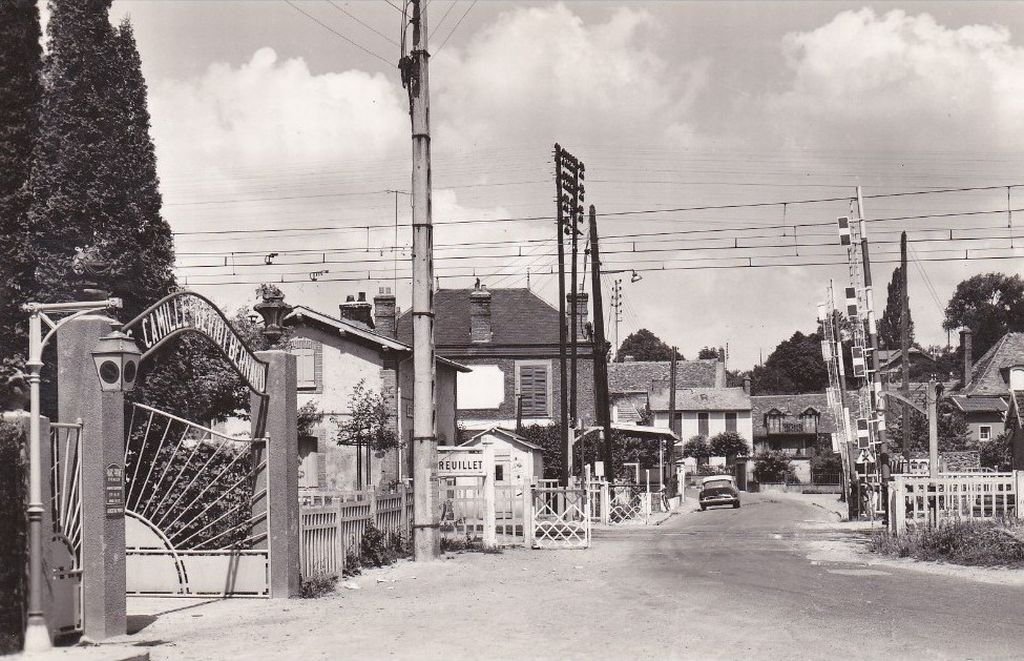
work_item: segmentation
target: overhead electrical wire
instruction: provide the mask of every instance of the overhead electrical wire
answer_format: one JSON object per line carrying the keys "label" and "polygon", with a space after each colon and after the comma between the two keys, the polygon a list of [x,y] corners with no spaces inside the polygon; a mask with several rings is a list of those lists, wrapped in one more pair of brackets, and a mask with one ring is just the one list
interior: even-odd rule
{"label": "overhead electrical wire", "polygon": [[329,4],[338,11],[352,19],[360,25],[386,40],[393,45],[399,46],[399,43],[393,39],[357,17],[338,5],[332,0],[328,0]]}
{"label": "overhead electrical wire", "polygon": [[375,52],[361,45],[304,10],[297,6],[290,0],[284,0],[285,3],[294,9],[322,27],[360,50],[380,60],[390,66],[394,66],[394,63]]}
{"label": "overhead electrical wire", "polygon": [[477,0],[473,0],[473,1],[463,14],[444,40],[439,48],[434,53],[434,55],[438,55],[451,37],[459,27],[463,21],[477,3]]}

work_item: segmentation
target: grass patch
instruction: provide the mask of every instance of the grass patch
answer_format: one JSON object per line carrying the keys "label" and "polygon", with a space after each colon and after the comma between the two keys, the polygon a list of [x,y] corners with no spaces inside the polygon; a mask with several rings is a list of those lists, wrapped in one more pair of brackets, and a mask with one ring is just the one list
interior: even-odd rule
{"label": "grass patch", "polygon": [[946,562],[960,565],[994,567],[999,566],[1016,568],[1024,567],[1024,542],[1017,536],[1021,527],[1000,521],[983,521],[959,520],[944,522],[933,529],[923,525],[910,527],[901,535],[895,537],[887,531],[876,532],[869,541],[867,549],[877,554],[903,558],[907,557],[919,560]]}
{"label": "grass patch", "polygon": [[497,547],[484,547],[482,540],[478,537],[473,537],[467,532],[466,537],[456,537],[442,536],[440,542],[440,547],[442,552],[475,552],[491,554],[501,554],[501,549]]}

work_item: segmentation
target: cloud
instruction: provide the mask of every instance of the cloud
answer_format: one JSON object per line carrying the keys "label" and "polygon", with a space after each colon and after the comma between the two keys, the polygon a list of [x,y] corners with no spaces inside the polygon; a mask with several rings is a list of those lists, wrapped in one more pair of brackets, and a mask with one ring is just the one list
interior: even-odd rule
{"label": "cloud", "polygon": [[279,166],[295,162],[385,156],[408,144],[408,122],[404,97],[384,75],[352,70],[338,73],[313,74],[301,58],[280,60],[272,48],[262,48],[237,69],[225,64],[212,64],[201,77],[187,80],[170,80],[153,85],[151,96],[152,130],[162,171],[191,172],[214,163],[225,168],[244,166]]}
{"label": "cloud", "polygon": [[444,140],[475,145],[526,140],[552,142],[556,136],[563,140],[600,138],[602,144],[680,137],[688,140],[693,134],[686,124],[686,114],[707,81],[707,62],[668,62],[647,46],[648,36],[660,29],[648,12],[622,8],[613,11],[605,23],[587,24],[563,4],[508,11],[474,35],[464,50],[450,46],[431,60],[436,74],[431,80],[438,110],[443,113],[439,131]]}
{"label": "cloud", "polygon": [[880,16],[868,9],[841,12],[829,23],[811,31],[786,34],[783,45],[787,63],[793,75],[789,89],[766,99],[768,110],[784,139],[798,147],[814,147],[823,142],[883,148],[940,149],[1020,149],[1024,144],[1024,49],[1012,46],[1009,30],[999,26],[969,25],[955,29],[941,25],[929,14],[910,15],[897,9]]}

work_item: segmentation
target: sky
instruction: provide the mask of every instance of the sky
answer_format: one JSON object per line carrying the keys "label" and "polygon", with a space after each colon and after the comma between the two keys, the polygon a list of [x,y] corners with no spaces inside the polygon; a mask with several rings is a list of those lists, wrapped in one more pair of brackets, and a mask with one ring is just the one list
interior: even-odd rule
{"label": "sky", "polygon": [[[552,147],[557,141],[586,164],[586,202],[597,208],[606,306],[615,279],[623,281],[618,325],[609,316],[608,333],[613,340],[645,327],[692,358],[702,346],[729,346],[729,368],[749,369],[795,331],[811,332],[831,278],[840,292],[850,278],[835,226],[861,185],[879,317],[904,229],[910,238],[909,288],[918,344],[946,344],[942,312],[958,281],[981,272],[1021,273],[1024,262],[1024,187],[1024,115],[1024,6],[1018,3],[674,2],[487,2],[432,0],[427,4],[436,270],[440,287],[528,287],[557,306]],[[398,74],[403,1],[114,1],[112,22],[128,17],[135,29],[147,84],[164,209],[175,235],[179,282],[232,309],[254,303],[258,282],[278,282],[288,301],[335,314],[346,296],[392,286],[403,309],[410,305],[410,128],[407,99]]]}

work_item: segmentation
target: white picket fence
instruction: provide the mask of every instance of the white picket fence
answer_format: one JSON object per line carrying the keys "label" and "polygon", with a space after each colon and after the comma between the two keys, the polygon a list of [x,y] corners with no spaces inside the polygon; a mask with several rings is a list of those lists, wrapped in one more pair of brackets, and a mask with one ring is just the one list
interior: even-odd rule
{"label": "white picket fence", "polygon": [[926,475],[896,475],[890,485],[889,491],[890,505],[890,528],[896,535],[906,530],[907,526],[921,523],[934,524],[942,520],[959,519],[990,519],[1020,517],[1022,491],[1020,482],[1024,473],[943,473],[934,479]]}
{"label": "white picket fence", "polygon": [[346,556],[351,552],[359,553],[364,534],[370,523],[386,534],[395,533],[409,538],[413,516],[413,500],[411,490],[401,485],[395,492],[378,492],[373,490],[341,492],[321,491],[300,491],[300,569],[304,577],[320,574],[341,574],[344,569]]}

